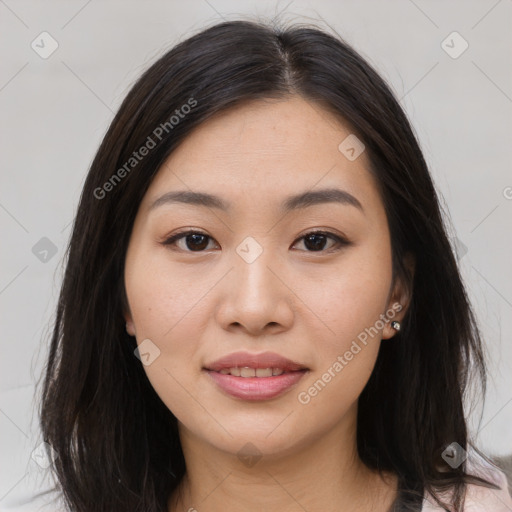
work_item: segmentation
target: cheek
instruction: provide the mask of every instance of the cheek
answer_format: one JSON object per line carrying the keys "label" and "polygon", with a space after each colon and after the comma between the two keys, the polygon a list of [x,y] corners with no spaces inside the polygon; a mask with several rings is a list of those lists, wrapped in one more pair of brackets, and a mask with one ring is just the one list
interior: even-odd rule
{"label": "cheek", "polygon": [[210,316],[203,311],[207,303],[204,299],[208,291],[216,282],[215,276],[201,274],[202,278],[197,280],[197,271],[193,274],[188,270],[180,269],[170,265],[164,254],[154,254],[160,251],[145,251],[139,249],[132,252],[127,260],[125,279],[126,290],[132,316],[136,329],[138,346],[146,339],[152,340],[150,345],[158,356],[149,365],[145,365],[144,369],[153,387],[171,410],[179,409],[181,401],[185,406],[190,397],[185,393],[181,393],[183,385],[188,389],[200,370],[198,363],[198,353]]}
{"label": "cheek", "polygon": [[143,339],[148,338],[163,341],[173,337],[173,334],[183,321],[189,321],[189,315],[194,315],[194,311],[201,308],[200,299],[213,284],[208,282],[213,280],[204,275],[202,279],[195,279],[197,271],[193,273],[184,267],[170,265],[164,251],[136,249],[127,258],[125,277],[126,290],[133,319],[137,329],[137,338]]}
{"label": "cheek", "polygon": [[[367,329],[375,325],[380,315],[386,312],[392,276],[390,255],[386,250],[376,251],[371,247],[364,251],[354,251],[351,255],[329,270],[329,277],[324,276],[320,281],[320,285],[313,279],[308,279],[303,285],[300,295],[307,298],[307,304],[321,322],[323,331],[327,334],[328,345],[335,349],[341,348]],[[378,327],[381,332],[382,328],[380,321]],[[321,344],[325,344],[324,338]]]}
{"label": "cheek", "polygon": [[323,396],[317,403],[332,403],[331,398],[341,409],[357,399],[373,370],[380,346],[382,329],[385,325],[380,317],[386,311],[392,276],[391,269],[391,254],[380,246],[380,251],[369,245],[367,250],[354,252],[353,256],[346,258],[343,262],[320,287],[309,287],[308,305],[317,315],[321,321],[323,335],[311,336],[311,342],[317,355],[317,366],[307,383],[308,387],[321,380],[316,386]]}
{"label": "cheek", "polygon": [[[197,355],[202,337],[208,318],[203,309],[205,303],[201,299],[215,283],[213,276],[197,279],[197,268],[195,273],[169,265],[168,257],[154,250],[145,250],[141,246],[130,253],[126,263],[125,286],[132,317],[136,327],[138,345],[148,339],[157,347],[157,356],[143,368],[152,386],[169,409],[179,417],[191,413],[190,389],[200,370],[199,365],[191,366],[199,360]],[[202,413],[192,409],[193,415]]]}

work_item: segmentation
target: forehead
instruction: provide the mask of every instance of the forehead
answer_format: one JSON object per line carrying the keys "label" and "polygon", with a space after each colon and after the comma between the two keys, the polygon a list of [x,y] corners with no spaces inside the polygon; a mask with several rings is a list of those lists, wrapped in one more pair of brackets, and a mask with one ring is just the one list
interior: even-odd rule
{"label": "forehead", "polygon": [[192,131],[161,167],[147,192],[144,201],[146,208],[163,193],[174,190],[206,191],[225,198],[236,205],[255,200],[267,204],[281,202],[284,197],[310,190],[338,187],[359,198],[362,203],[381,202],[374,179],[369,170],[369,160],[364,150],[357,159],[349,159],[340,148],[341,143],[354,137],[349,125],[315,104],[298,97],[292,97],[285,100],[256,100],[217,114]]}

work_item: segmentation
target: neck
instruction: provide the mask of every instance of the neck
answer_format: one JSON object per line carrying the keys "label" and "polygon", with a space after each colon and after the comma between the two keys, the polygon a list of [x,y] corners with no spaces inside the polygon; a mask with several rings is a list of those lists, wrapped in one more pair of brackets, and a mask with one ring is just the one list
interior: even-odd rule
{"label": "neck", "polygon": [[388,473],[385,479],[365,466],[357,455],[355,430],[338,425],[320,438],[308,441],[286,453],[266,454],[259,459],[250,459],[220,450],[195,436],[180,424],[180,437],[187,467],[187,474],[169,500],[169,512],[207,511],[212,512],[240,509],[249,512],[265,510],[276,510],[287,512],[303,510],[342,511],[366,511],[387,512],[397,496],[397,477]]}

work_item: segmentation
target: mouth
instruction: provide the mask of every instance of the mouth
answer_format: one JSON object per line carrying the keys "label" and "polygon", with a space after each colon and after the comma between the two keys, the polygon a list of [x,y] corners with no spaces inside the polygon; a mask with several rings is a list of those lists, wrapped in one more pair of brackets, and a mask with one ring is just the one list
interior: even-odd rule
{"label": "mouth", "polygon": [[309,370],[302,364],[292,361],[277,354],[268,352],[262,354],[234,353],[205,366],[202,371],[207,372],[216,387],[229,396],[244,400],[254,401],[271,399],[281,395],[296,385]]}
{"label": "mouth", "polygon": [[[304,370],[288,371],[284,372],[280,369],[275,369],[282,372],[278,375],[258,376],[255,375],[256,369],[247,367],[235,368],[235,373],[240,372],[239,376],[230,373],[210,370],[205,370],[211,378],[214,384],[224,393],[232,397],[244,400],[255,401],[267,400],[278,397],[288,391],[298,383],[307,372],[309,370]],[[257,369],[268,373],[270,369]]]}
{"label": "mouth", "polygon": [[233,367],[229,368],[222,368],[218,373],[225,375],[231,375],[236,377],[249,378],[263,378],[282,375],[284,373],[292,373],[289,371],[287,371],[282,368],[262,368],[240,367]]}

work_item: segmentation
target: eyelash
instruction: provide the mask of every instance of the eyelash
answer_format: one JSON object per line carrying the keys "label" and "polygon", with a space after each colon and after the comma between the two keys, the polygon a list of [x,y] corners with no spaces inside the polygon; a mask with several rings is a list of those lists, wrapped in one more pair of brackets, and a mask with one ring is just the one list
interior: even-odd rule
{"label": "eyelash", "polygon": [[[337,243],[338,247],[334,246],[327,250],[311,251],[305,251],[311,253],[329,253],[338,251],[345,247],[352,245],[352,242],[332,232],[320,230],[312,230],[296,240],[293,245],[294,245],[299,241],[311,235],[323,235],[333,240]],[[211,240],[215,240],[205,233],[197,230],[189,230],[185,231],[179,232],[166,239],[162,243],[163,246],[175,246],[175,242],[190,235],[196,234],[205,236]],[[200,251],[192,251],[183,249],[183,252],[194,253],[200,253],[205,252],[204,250]],[[171,250],[181,250],[172,248]]]}

